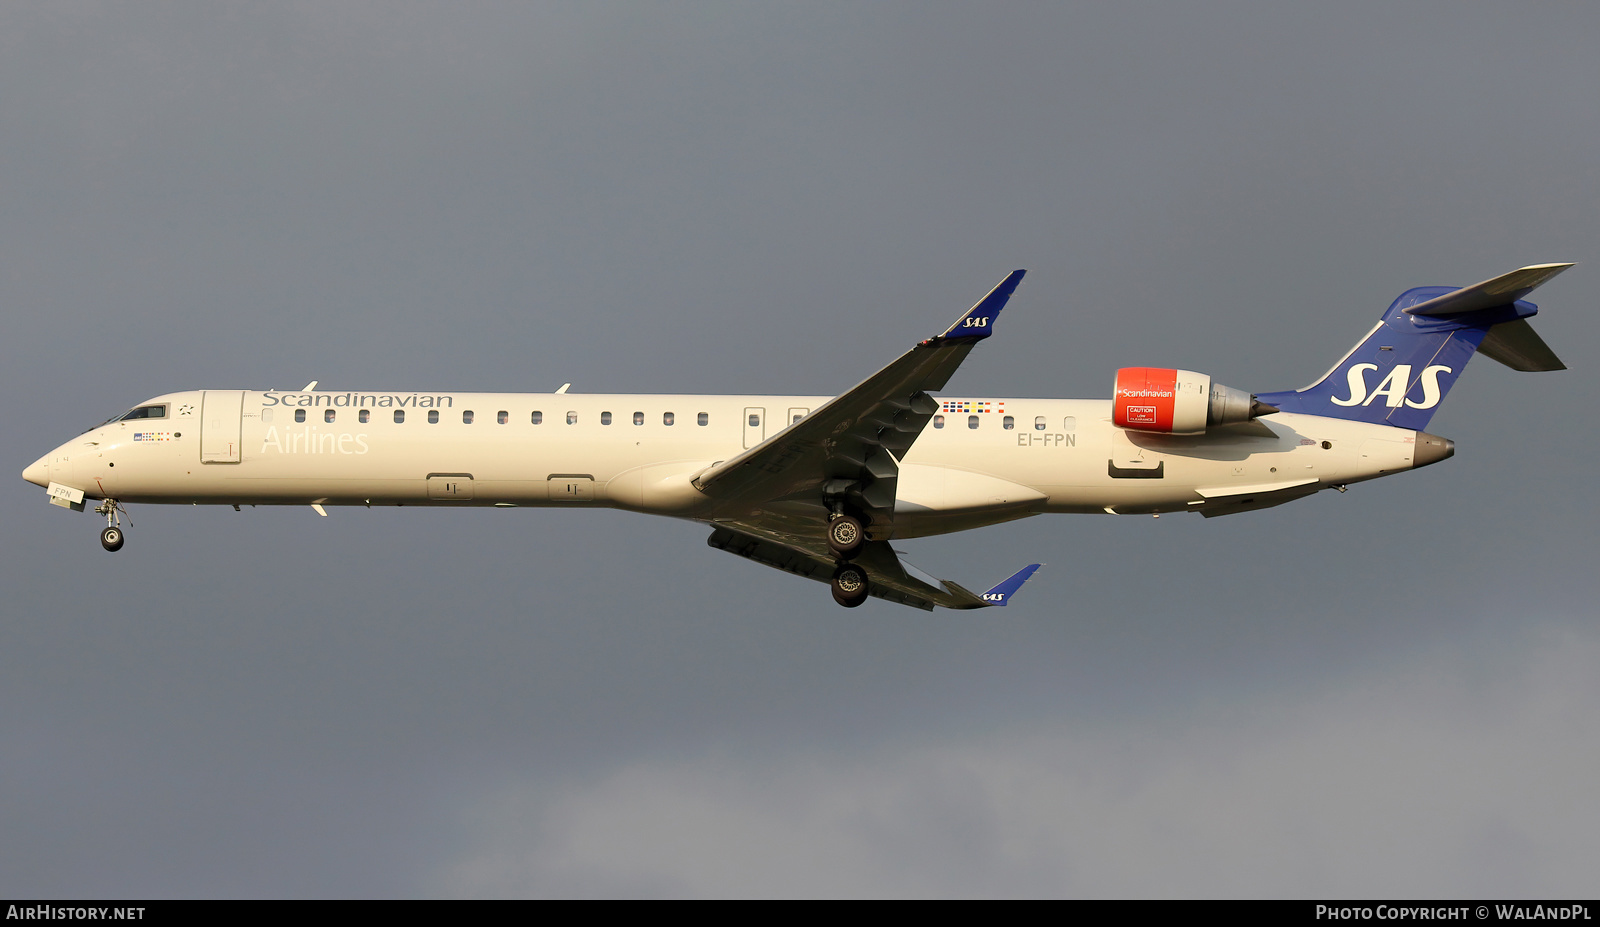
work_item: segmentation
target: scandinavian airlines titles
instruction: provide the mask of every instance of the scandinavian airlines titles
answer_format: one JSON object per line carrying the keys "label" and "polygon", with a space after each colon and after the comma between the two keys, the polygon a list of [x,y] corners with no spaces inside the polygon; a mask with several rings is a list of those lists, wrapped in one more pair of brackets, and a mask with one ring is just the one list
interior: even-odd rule
{"label": "scandinavian airlines titles", "polygon": [[263,394],[262,407],[284,406],[319,407],[323,406],[381,408],[393,407],[402,408],[453,408],[453,396],[443,395],[412,394],[408,395],[337,393],[279,393],[270,391]]}

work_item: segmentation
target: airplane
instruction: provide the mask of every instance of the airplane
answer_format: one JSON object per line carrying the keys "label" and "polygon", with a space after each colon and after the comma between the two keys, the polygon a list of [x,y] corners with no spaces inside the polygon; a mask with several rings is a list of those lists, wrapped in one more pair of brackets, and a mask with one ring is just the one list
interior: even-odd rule
{"label": "airplane", "polygon": [[939,394],[974,347],[988,338],[1025,272],[1015,270],[950,326],[838,396],[593,394],[421,392],[294,390],[196,390],[156,396],[62,444],[25,469],[23,479],[46,489],[50,503],[78,512],[95,499],[107,552],[122,548],[124,503],[309,506],[325,517],[325,506],[608,507],[691,520],[711,527],[708,546],[830,585],[835,602],[853,608],[871,597],[927,610],[1005,606],[1040,566],[1033,563],[980,594],[903,562],[892,543],[1052,513],[1147,515],[1192,511],[1210,518],[1262,509],[1444,460],[1454,455],[1454,442],[1423,430],[1474,352],[1525,372],[1566,369],[1527,321],[1539,310],[1522,298],[1572,264],[1534,264],[1466,288],[1424,287],[1406,290],[1329,373],[1303,389],[1253,394],[1189,370],[1139,367],[1118,369],[1111,400],[1019,399]]}

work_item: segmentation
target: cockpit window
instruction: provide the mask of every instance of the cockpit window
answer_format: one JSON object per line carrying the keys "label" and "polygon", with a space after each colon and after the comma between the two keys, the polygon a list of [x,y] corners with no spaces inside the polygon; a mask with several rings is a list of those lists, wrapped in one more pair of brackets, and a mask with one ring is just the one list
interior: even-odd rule
{"label": "cockpit window", "polygon": [[117,422],[144,419],[167,419],[168,404],[154,404],[139,407],[127,412],[118,414],[90,428],[84,430],[83,435],[96,429],[105,427]]}
{"label": "cockpit window", "polygon": [[161,404],[137,407],[122,416],[120,420],[125,421],[148,419],[167,419],[167,404]]}

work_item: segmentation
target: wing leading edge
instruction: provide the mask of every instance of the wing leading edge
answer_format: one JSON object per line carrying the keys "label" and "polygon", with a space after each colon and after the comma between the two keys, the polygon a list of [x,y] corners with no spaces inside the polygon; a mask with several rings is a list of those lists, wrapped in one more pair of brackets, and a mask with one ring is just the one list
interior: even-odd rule
{"label": "wing leading edge", "polygon": [[875,522],[885,523],[892,517],[899,460],[909,449],[939,406],[927,393],[942,389],[975,345],[992,334],[995,321],[1026,272],[1020,269],[1012,272],[943,333],[920,343],[892,363],[762,443],[699,474],[693,483],[725,512],[775,501],[811,497],[822,505],[825,498],[845,503],[866,513]]}

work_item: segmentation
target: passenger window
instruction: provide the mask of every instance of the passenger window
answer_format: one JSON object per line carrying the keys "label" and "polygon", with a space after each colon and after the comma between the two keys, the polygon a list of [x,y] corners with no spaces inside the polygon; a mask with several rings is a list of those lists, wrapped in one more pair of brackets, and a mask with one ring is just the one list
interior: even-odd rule
{"label": "passenger window", "polygon": [[1074,416],[1068,416],[1063,419],[1063,427],[1064,431],[1071,432],[1075,431],[1076,421]]}
{"label": "passenger window", "polygon": [[633,424],[637,426],[643,425],[645,417],[643,411],[636,411],[633,415]]}
{"label": "passenger window", "polygon": [[933,425],[935,429],[942,429],[945,424],[944,415],[936,415],[933,420]]}
{"label": "passenger window", "polygon": [[396,409],[393,414],[393,419],[395,423],[403,423],[405,419],[405,414],[404,410]]}
{"label": "passenger window", "polygon": [[1035,429],[1041,431],[1045,429],[1046,425],[1046,417],[1041,415],[1036,417],[1035,422]]}
{"label": "passenger window", "polygon": [[572,425],[576,423],[578,418],[578,413],[575,411],[568,411],[566,415],[566,422],[568,425]]}
{"label": "passenger window", "polygon": [[674,424],[675,417],[673,412],[665,412],[663,415],[663,424],[669,426]]}
{"label": "passenger window", "polygon": [[602,425],[610,425],[612,422],[612,413],[608,411],[602,411],[600,420]]}
{"label": "passenger window", "polygon": [[474,415],[473,411],[467,410],[462,413],[462,420],[464,424],[472,424],[474,419]]}
{"label": "passenger window", "polygon": [[336,411],[333,409],[329,409],[325,411],[324,420],[327,423],[331,423],[335,422],[336,416]]}
{"label": "passenger window", "polygon": [[792,414],[792,419],[791,424],[796,424],[800,422],[804,416],[804,413],[797,413]]}
{"label": "passenger window", "polygon": [[979,427],[980,419],[978,415],[969,415],[968,420],[968,425],[969,429],[976,429]]}
{"label": "passenger window", "polygon": [[749,414],[748,421],[748,425],[751,427],[756,427],[760,426],[760,414]]}
{"label": "passenger window", "polygon": [[531,423],[534,425],[538,425],[542,423],[543,418],[542,411],[533,411],[531,414]]}
{"label": "passenger window", "polygon": [[439,414],[438,410],[430,410],[427,417],[429,424],[435,424],[439,422]]}
{"label": "passenger window", "polygon": [[700,412],[697,416],[697,424],[700,426],[704,426],[708,425],[709,417],[707,412]]}
{"label": "passenger window", "polygon": [[508,423],[509,419],[509,415],[508,411],[502,410],[497,413],[497,423],[503,425]]}
{"label": "passenger window", "polygon": [[1014,417],[1010,415],[1006,415],[1003,419],[1003,429],[1008,430],[1013,430],[1015,427],[1015,421]]}
{"label": "passenger window", "polygon": [[296,423],[304,423],[306,420],[306,413],[304,409],[295,409],[295,419]]}
{"label": "passenger window", "polygon": [[370,410],[363,409],[358,411],[358,421],[362,424],[367,424],[370,420]]}
{"label": "passenger window", "polygon": [[261,422],[270,424],[273,420],[273,409],[269,408],[264,408],[261,413]]}

